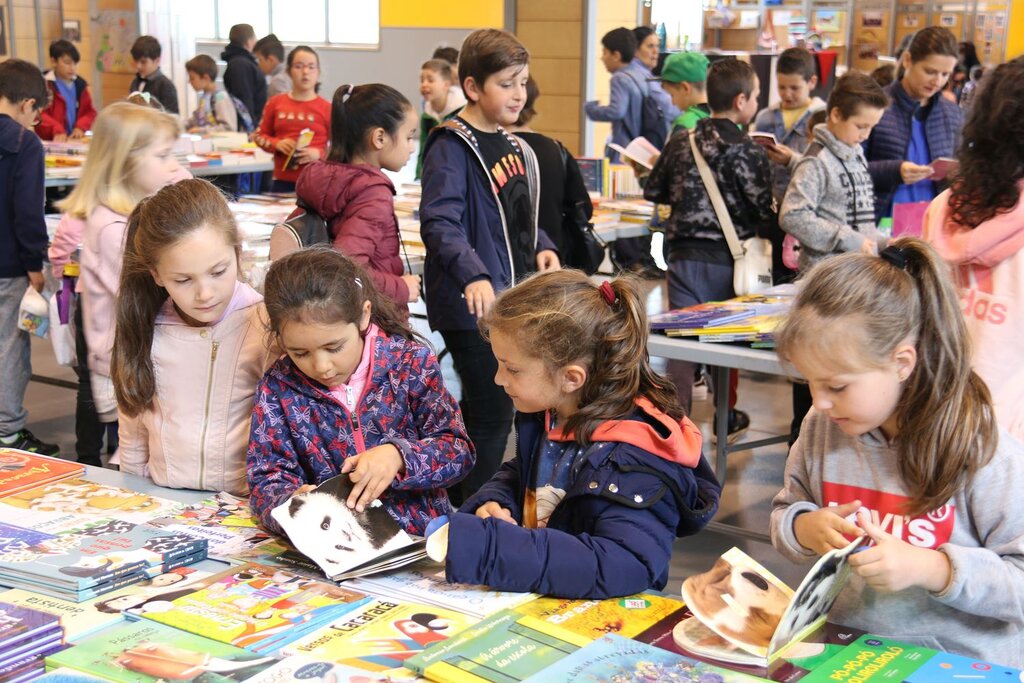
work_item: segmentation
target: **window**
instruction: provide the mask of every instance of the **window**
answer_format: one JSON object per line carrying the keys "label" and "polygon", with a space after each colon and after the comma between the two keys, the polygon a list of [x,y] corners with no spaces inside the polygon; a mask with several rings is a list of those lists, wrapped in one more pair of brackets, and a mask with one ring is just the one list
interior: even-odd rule
{"label": "window", "polygon": [[197,23],[205,23],[209,25],[196,26],[195,33],[218,40],[227,40],[230,27],[235,24],[246,23],[252,25],[258,38],[273,32],[285,44],[306,43],[313,45],[335,44],[376,47],[379,43],[379,30],[380,16],[379,1],[367,0],[214,0],[216,25],[212,25],[212,17],[194,17]]}
{"label": "window", "polygon": [[[272,21],[275,33],[283,42],[292,43],[325,43],[325,30],[324,26],[325,12],[324,0],[272,0]],[[334,4],[339,5],[348,3],[328,2],[328,5]]]}
{"label": "window", "polygon": [[[333,2],[328,4],[330,8],[328,20],[328,41],[332,43],[340,43],[365,45],[376,45],[379,41],[379,2],[368,2],[356,0],[350,3]],[[351,4],[342,11],[342,6],[346,4]]]}
{"label": "window", "polygon": [[268,3],[249,0],[217,0],[218,37],[227,40],[230,27],[236,24],[251,24],[257,37],[258,38],[270,33],[269,8]]}

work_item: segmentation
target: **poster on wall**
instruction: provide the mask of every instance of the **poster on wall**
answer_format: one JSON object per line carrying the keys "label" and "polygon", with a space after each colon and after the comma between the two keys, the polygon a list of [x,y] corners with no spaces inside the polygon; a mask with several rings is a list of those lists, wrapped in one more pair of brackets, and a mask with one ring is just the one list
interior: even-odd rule
{"label": "poster on wall", "polygon": [[943,27],[950,28],[955,27],[957,23],[957,19],[956,15],[952,14],[941,14],[940,17],[939,25]]}
{"label": "poster on wall", "polygon": [[884,15],[882,11],[866,11],[861,13],[861,23],[862,27],[883,27]]}
{"label": "poster on wall", "polygon": [[73,42],[81,42],[81,25],[79,20],[64,20],[62,24],[62,39]]}
{"label": "poster on wall", "polygon": [[135,13],[127,11],[101,10],[93,24],[93,34],[98,45],[95,62],[97,71],[109,73],[135,73],[136,69],[130,54],[130,48],[138,36]]}
{"label": "poster on wall", "polygon": [[905,28],[916,29],[920,27],[921,20],[919,14],[906,14],[902,16],[902,27]]}

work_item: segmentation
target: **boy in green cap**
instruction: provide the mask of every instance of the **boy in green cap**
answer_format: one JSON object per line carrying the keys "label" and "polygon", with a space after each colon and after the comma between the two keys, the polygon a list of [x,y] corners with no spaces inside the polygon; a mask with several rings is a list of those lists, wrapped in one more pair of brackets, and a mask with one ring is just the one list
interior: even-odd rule
{"label": "boy in green cap", "polygon": [[661,80],[663,89],[671,96],[673,104],[682,112],[673,122],[672,135],[681,129],[689,130],[694,128],[698,120],[708,117],[711,113],[707,103],[706,86],[708,59],[703,54],[695,52],[677,52],[668,56],[663,65],[660,78],[651,80]]}

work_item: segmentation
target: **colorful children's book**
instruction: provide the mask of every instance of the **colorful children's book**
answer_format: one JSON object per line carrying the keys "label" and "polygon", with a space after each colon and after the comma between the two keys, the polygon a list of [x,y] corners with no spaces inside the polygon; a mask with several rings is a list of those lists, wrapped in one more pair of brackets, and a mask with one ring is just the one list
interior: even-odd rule
{"label": "colorful children's book", "polygon": [[209,557],[225,561],[229,556],[242,552],[256,544],[271,539],[270,535],[260,529],[250,511],[247,501],[222,491],[209,499],[185,507],[177,513],[150,519],[148,524],[207,539],[209,546]]}
{"label": "colorful children's book", "polygon": [[48,671],[44,674],[34,679],[36,681],[40,681],[44,683],[94,683],[104,681],[104,679],[65,667],[60,667]]}
{"label": "colorful children's book", "polygon": [[[370,675],[364,670],[326,661],[292,655],[283,659],[252,678],[247,679],[246,683],[312,683],[318,681],[337,683],[404,683],[404,679]],[[78,683],[73,680],[67,683]]]}
{"label": "colorful children's book", "polygon": [[807,683],[831,683],[835,681],[856,681],[860,683],[888,683],[892,682],[915,683],[1005,682],[1024,681],[1024,671],[949,653],[939,652],[928,648],[910,645],[889,638],[866,634],[802,680]]}
{"label": "colorful children's book", "polygon": [[296,549],[285,540],[277,537],[273,537],[251,547],[231,555],[226,560],[232,563],[239,564],[250,562],[287,570],[298,575],[320,581],[326,581],[330,580],[319,566]]}
{"label": "colorful children's book", "polygon": [[[315,562],[332,580],[342,580],[385,569],[391,569],[426,558],[426,551],[423,539],[414,538],[405,532],[379,501],[374,501],[361,512],[348,507],[347,500],[354,486],[347,474],[341,474],[323,482],[312,491],[294,496],[272,510],[271,514],[286,533],[291,543],[300,551]],[[383,569],[378,563],[386,563]]]}
{"label": "colorful children's book", "polygon": [[407,667],[433,681],[512,683],[525,680],[590,643],[591,639],[528,615],[523,615],[511,610],[504,610],[444,641],[433,645],[407,661]]}
{"label": "colorful children's book", "polygon": [[3,601],[0,605],[0,661],[4,661],[23,644],[43,640],[55,633],[62,637],[63,632],[59,618],[43,611]]}
{"label": "colorful children's book", "polygon": [[444,565],[429,561],[425,561],[404,569],[357,579],[346,585],[353,589],[392,599],[397,602],[418,602],[452,609],[481,619],[504,609],[516,607],[538,597],[537,594],[494,591],[486,587],[446,582]]}
{"label": "colorful children's book", "polygon": [[73,647],[46,658],[48,668],[66,667],[110,681],[120,681],[126,683],[153,683],[171,681],[179,682],[226,683],[230,681],[244,681],[261,672],[276,662],[275,658],[257,655],[239,648],[149,621],[123,623],[94,634]]}
{"label": "colorful children's book", "polygon": [[116,519],[123,522],[143,523],[155,517],[177,513],[183,506],[179,502],[125,489],[74,478],[40,486],[0,499],[0,521],[7,521],[19,526],[57,533],[67,530],[71,526],[83,524],[89,519]]}
{"label": "colorful children's book", "polygon": [[517,613],[531,616],[592,639],[614,633],[631,639],[658,622],[686,609],[685,604],[679,600],[647,593],[642,593],[626,597],[601,600],[585,600],[542,597],[514,608]]}
{"label": "colorful children's book", "polygon": [[198,587],[156,608],[151,604],[129,610],[129,614],[136,615],[212,639],[256,652],[273,651],[334,620],[368,600],[365,595],[330,584],[307,579],[283,570],[250,563],[230,568],[209,578]]}
{"label": "colorful children's book", "polygon": [[849,573],[848,557],[864,542],[863,537],[854,540],[844,548],[831,551],[822,556],[809,571],[795,593],[790,588],[753,559],[735,547],[723,554],[708,572],[690,577],[683,582],[682,595],[688,607],[699,621],[716,634],[744,652],[739,658],[730,647],[712,656],[710,647],[700,653],[724,662],[766,666],[782,654],[784,650],[822,625]]}
{"label": "colorful children's book", "polygon": [[762,679],[720,668],[617,635],[605,635],[525,680],[529,683],[571,682],[624,681],[661,681],[677,683],[753,683]]}
{"label": "colorful children's book", "polygon": [[421,604],[404,604],[382,600],[374,600],[343,616],[329,625],[283,648],[281,653],[337,663],[367,672],[382,675],[404,667],[408,659],[435,643],[440,642],[476,623],[477,619],[461,613]]}
{"label": "colorful children's book", "polygon": [[86,469],[80,464],[5,447],[0,447],[0,499],[32,488],[66,478],[80,476]]}

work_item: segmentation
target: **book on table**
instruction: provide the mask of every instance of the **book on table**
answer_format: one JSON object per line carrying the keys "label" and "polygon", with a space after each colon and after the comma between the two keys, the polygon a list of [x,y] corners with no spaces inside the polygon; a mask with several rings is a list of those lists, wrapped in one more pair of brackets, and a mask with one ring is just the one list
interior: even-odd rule
{"label": "book on table", "polygon": [[426,558],[425,541],[406,533],[379,500],[373,501],[361,512],[347,506],[347,501],[354,486],[347,474],[340,474],[321,483],[313,490],[293,496],[272,510],[271,515],[286,533],[290,542],[300,551],[315,562],[332,580],[339,581],[367,574],[393,569]]}
{"label": "book on table", "polygon": [[[765,667],[822,624],[849,575],[848,557],[865,542],[862,537],[853,540],[846,547],[828,552],[815,563],[795,592],[753,559],[735,547],[723,554],[709,571],[687,578],[682,584],[682,597],[695,618],[680,622],[675,631],[676,641],[683,649],[724,662]],[[729,643],[726,647],[721,647],[700,627],[704,627]]]}
{"label": "book on table", "polygon": [[190,504],[177,511],[169,511],[167,515],[152,518],[147,522],[151,525],[207,539],[209,557],[227,562],[232,555],[244,552],[257,544],[271,539],[270,534],[260,529],[245,500],[224,492],[220,492],[198,503]]}
{"label": "book on table", "polygon": [[528,615],[592,639],[614,633],[631,639],[664,619],[684,612],[687,606],[679,600],[651,593],[641,593],[625,597],[602,600],[570,599],[551,597],[541,597],[524,603],[514,608],[517,613]]}
{"label": "book on table", "polygon": [[77,463],[5,447],[0,447],[0,498],[11,495],[65,478],[79,476],[85,471],[85,467]]}

